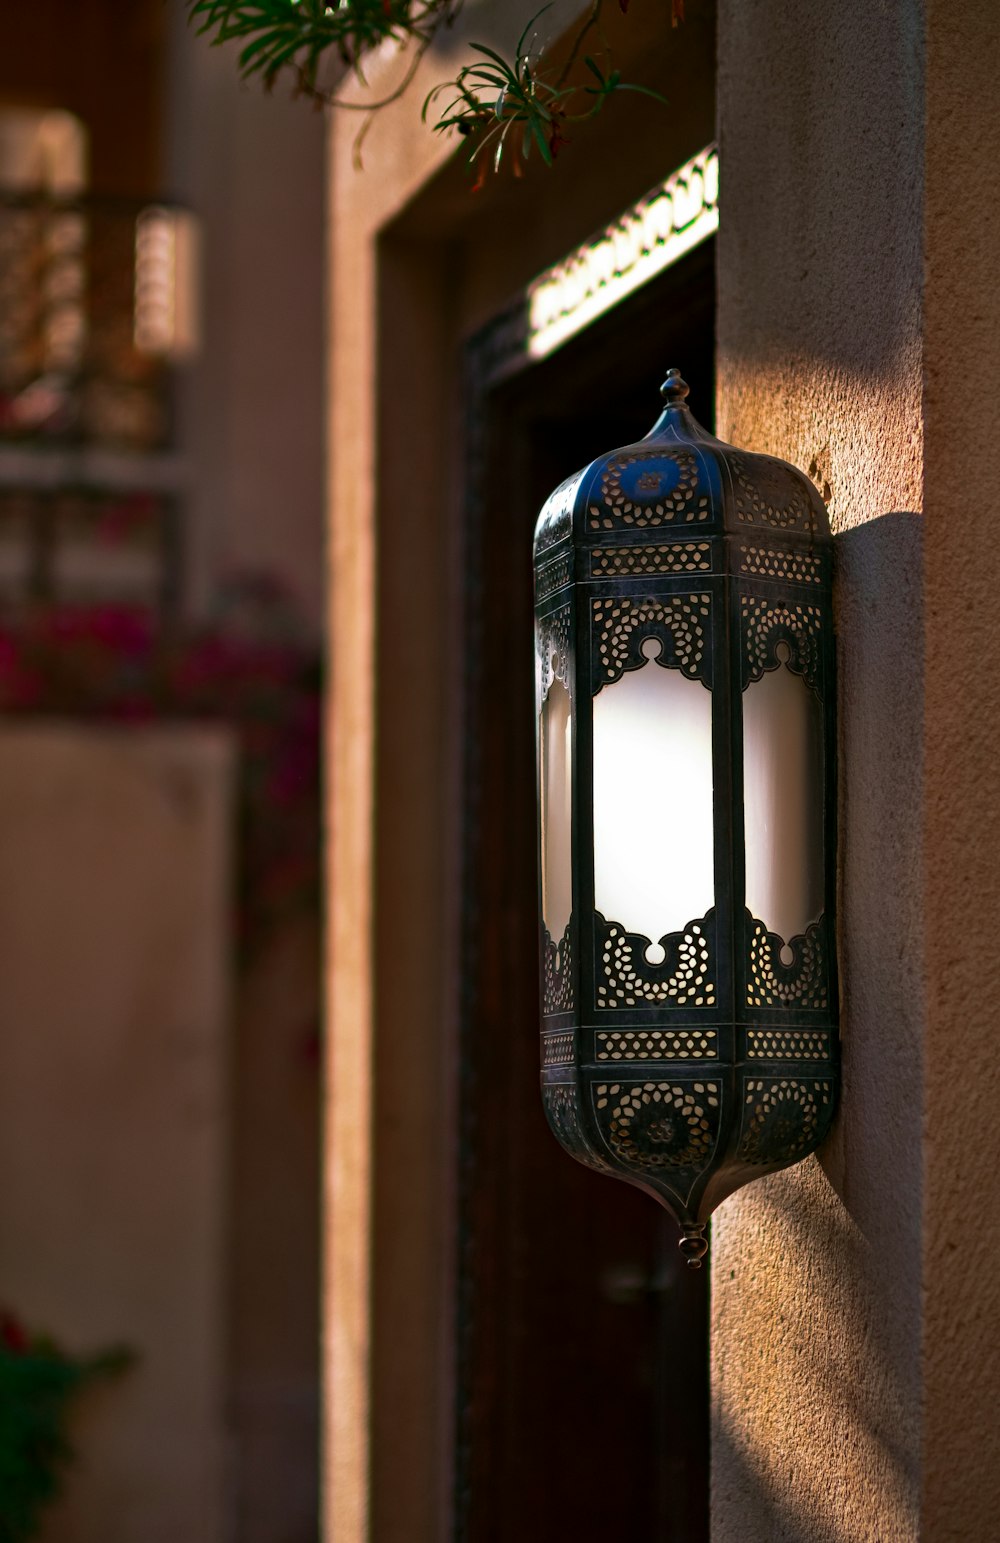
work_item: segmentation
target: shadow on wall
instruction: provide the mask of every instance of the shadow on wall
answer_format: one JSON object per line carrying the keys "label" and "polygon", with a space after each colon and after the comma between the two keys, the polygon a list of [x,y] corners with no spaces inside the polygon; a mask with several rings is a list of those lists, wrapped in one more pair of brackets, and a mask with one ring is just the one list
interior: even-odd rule
{"label": "shadow on wall", "polygon": [[842,988],[843,1094],[835,1128],[819,1157],[756,1183],[716,1214],[713,1247],[713,1534],[726,1543],[887,1543],[916,1537],[919,1479],[921,1236],[922,938],[919,926],[923,639],[921,517],[895,510],[838,535],[835,542],[840,714],[840,870],[843,895],[839,931]]}
{"label": "shadow on wall", "polygon": [[842,1001],[843,1085],[841,1109],[822,1159],[824,1171],[875,1257],[874,1278],[892,1298],[882,1331],[888,1364],[911,1368],[912,1386],[904,1403],[917,1408],[921,1279],[922,939],[920,923],[923,658],[922,517],[912,512],[891,512],[838,535],[835,543],[841,761],[839,862],[842,889],[849,902],[840,906],[839,937]]}
{"label": "shadow on wall", "polygon": [[[797,1168],[758,1183],[751,1220],[744,1205],[736,1223],[742,1238],[726,1240],[729,1270],[716,1295],[745,1317],[740,1345],[714,1345],[716,1394],[712,1438],[713,1536],[750,1543],[903,1543],[917,1536],[918,1475],[910,1396],[900,1382],[897,1358],[886,1352],[886,1320],[896,1306],[885,1292],[880,1250],[861,1234],[813,1159]],[[817,1332],[803,1335],[788,1302],[805,1303]],[[777,1266],[766,1281],[752,1269],[765,1243]],[[828,1454],[819,1465],[816,1452]]]}
{"label": "shadow on wall", "polygon": [[[920,840],[923,719],[922,517],[911,512],[892,512],[839,534],[835,542],[835,608],[838,639],[840,770],[840,881],[849,903],[840,905],[839,927],[844,1085],[840,1114],[822,1160],[826,1173],[863,1235],[879,1249],[919,1248],[920,1165],[922,938],[917,925],[922,858]],[[910,1275],[915,1309],[919,1288],[919,1269]],[[893,1186],[893,1173],[904,1173],[906,1182]]]}

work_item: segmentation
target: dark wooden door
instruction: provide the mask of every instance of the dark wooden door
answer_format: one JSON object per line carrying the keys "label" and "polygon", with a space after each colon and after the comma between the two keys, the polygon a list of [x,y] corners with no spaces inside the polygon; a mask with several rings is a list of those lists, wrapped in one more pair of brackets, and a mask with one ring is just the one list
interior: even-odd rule
{"label": "dark wooden door", "polygon": [[601,451],[643,435],[658,415],[658,386],[669,365],[679,365],[692,386],[692,408],[709,424],[712,415],[714,282],[711,247],[706,247],[545,363],[529,365],[475,406],[481,451],[469,500],[475,523],[467,553],[464,953],[464,1003],[460,1077],[459,1270],[457,1341],[456,1537],[467,1543],[618,1543],[633,1536],[654,1543],[698,1543],[707,1537],[707,1275],[682,1266],[673,1224],[648,1196],[580,1167],[561,1150],[547,1128],[539,1095],[531,539],[536,511],[555,484]]}

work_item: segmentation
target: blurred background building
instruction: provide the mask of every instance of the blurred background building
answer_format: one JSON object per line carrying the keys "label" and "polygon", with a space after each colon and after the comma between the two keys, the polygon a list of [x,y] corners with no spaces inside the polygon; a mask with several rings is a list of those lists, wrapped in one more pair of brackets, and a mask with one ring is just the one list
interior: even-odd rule
{"label": "blurred background building", "polygon": [[41,0],[0,17],[0,1212],[0,1302],[18,1321],[80,1353],[122,1343],[136,1354],[129,1374],[80,1401],[72,1425],[78,1456],[66,1494],[43,1535],[51,1543],[315,1539],[317,1530],[319,914],[318,715],[322,616],[323,118],[300,105],[239,86],[232,56],[192,34],[181,5],[152,0]]}

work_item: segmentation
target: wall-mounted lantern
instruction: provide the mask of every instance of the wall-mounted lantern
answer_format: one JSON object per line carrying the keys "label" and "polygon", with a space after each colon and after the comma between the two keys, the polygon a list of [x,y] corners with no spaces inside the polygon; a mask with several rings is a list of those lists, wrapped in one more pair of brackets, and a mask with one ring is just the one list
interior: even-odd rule
{"label": "wall-mounted lantern", "polygon": [[646,439],[597,459],[553,492],[540,512],[535,541],[542,969],[542,1089],[548,1119],[561,1144],[581,1162],[653,1193],[678,1220],[688,1263],[701,1264],[708,1216],[725,1197],[752,1179],[800,1160],[823,1140],[835,1109],[838,1069],[835,933],[835,711],[830,532],[825,507],[807,477],[783,461],[734,449],[702,430],[684,403],[689,389],[672,369],[662,389],[666,409]]}

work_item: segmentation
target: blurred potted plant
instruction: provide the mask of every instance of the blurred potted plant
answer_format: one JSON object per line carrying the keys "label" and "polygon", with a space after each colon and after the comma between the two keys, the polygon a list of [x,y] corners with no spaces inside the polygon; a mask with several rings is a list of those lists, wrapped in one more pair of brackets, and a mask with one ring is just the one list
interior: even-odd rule
{"label": "blurred potted plant", "polygon": [[72,1356],[48,1337],[29,1333],[12,1313],[0,1310],[0,1543],[23,1543],[37,1535],[44,1509],[58,1494],[73,1452],[67,1432],[71,1403],[82,1388],[98,1379],[121,1373],[135,1360],[132,1352],[119,1346],[88,1357]]}

